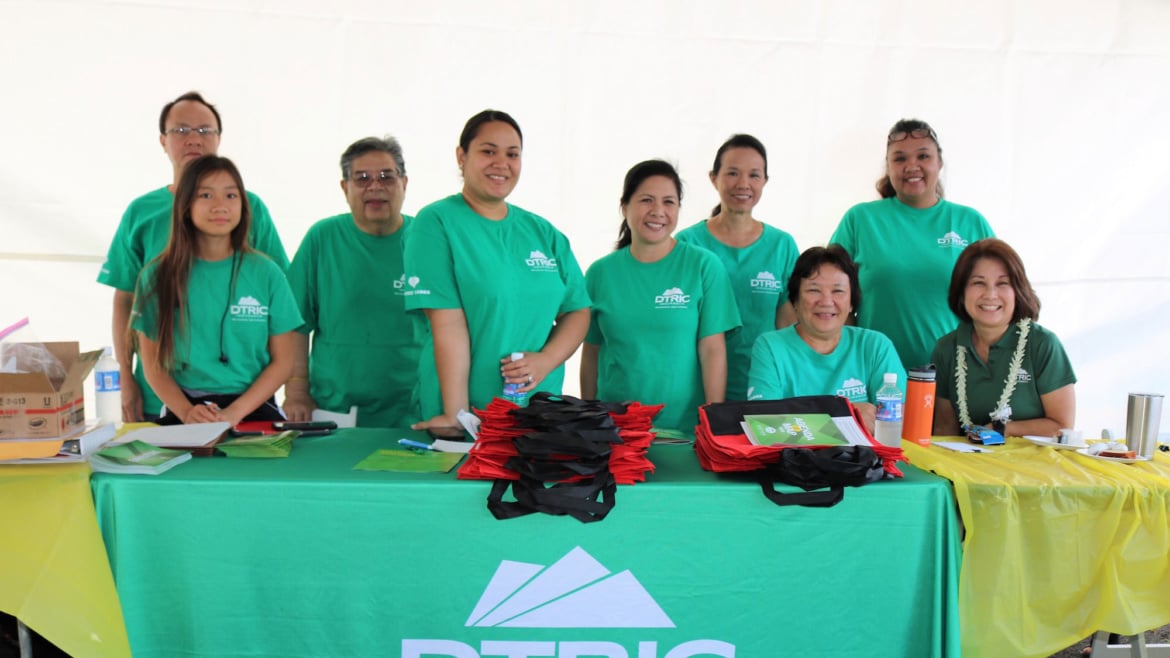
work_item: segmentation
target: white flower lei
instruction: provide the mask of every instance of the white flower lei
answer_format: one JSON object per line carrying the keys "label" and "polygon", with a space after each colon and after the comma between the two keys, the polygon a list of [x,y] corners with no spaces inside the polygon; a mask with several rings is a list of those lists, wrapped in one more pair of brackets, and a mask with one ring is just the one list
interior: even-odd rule
{"label": "white flower lei", "polygon": [[[992,420],[998,420],[1006,424],[1011,414],[1011,409],[1008,403],[1018,382],[1018,375],[1022,362],[1032,321],[1028,318],[1023,318],[1017,324],[1020,330],[1019,339],[1010,364],[1004,390],[996,406],[991,415]],[[967,402],[967,392],[966,377],[967,373],[966,350],[964,346],[958,345],[956,349],[956,386],[958,413],[961,427],[972,425]]]}

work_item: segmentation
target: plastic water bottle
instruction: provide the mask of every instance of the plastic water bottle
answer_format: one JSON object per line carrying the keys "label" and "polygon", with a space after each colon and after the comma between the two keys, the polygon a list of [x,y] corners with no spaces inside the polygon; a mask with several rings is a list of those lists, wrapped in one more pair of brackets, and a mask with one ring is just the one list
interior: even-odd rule
{"label": "plastic water bottle", "polygon": [[883,445],[899,448],[902,436],[904,397],[897,385],[897,373],[885,373],[883,377],[883,385],[876,394],[877,404],[874,438]]}
{"label": "plastic water bottle", "polygon": [[120,424],[122,420],[119,364],[114,357],[112,348],[106,346],[94,369],[95,411],[97,419],[102,423]]}
{"label": "plastic water bottle", "polygon": [[[521,392],[520,389],[523,385],[522,383],[510,383],[505,381],[503,386],[502,397],[506,400],[514,403],[518,405],[523,405],[526,397],[525,393]],[[513,352],[510,356],[510,360],[514,362],[520,360],[525,356],[520,352]]]}

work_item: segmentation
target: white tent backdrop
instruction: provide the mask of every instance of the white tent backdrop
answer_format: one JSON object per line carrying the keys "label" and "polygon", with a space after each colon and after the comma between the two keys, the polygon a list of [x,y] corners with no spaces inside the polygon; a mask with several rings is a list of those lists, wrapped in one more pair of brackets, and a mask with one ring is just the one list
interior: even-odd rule
{"label": "white tent backdrop", "polygon": [[[1079,427],[1123,429],[1127,391],[1169,392],[1170,288],[1170,4],[1162,0],[1122,0],[957,2],[757,0],[746,1],[434,2],[202,0],[91,0],[27,2],[0,0],[0,129],[5,156],[0,164],[0,325],[31,315],[30,338],[79,340],[86,349],[108,344],[112,293],[94,278],[122,212],[132,198],[168,182],[171,168],[157,140],[157,114],[164,102],[192,88],[203,92],[225,117],[220,153],[234,159],[271,210],[291,256],[312,221],[345,210],[336,160],[346,145],[361,136],[394,133],[404,144],[409,176],[406,213],[459,189],[453,149],[464,120],[485,107],[504,109],[519,119],[526,138],[522,179],[510,200],[549,218],[569,236],[583,267],[608,251],[616,237],[621,179],[630,164],[661,156],[678,164],[686,184],[681,228],[701,219],[718,198],[706,178],[716,147],[733,132],[753,132],[769,147],[771,179],[755,215],[793,234],[801,248],[824,243],[849,205],[874,198],[888,129],[900,117],[926,118],[941,136],[947,198],[977,208],[1023,256],[1043,302],[1042,323],[1060,335],[1076,367]],[[567,390],[577,389],[574,359]]]}

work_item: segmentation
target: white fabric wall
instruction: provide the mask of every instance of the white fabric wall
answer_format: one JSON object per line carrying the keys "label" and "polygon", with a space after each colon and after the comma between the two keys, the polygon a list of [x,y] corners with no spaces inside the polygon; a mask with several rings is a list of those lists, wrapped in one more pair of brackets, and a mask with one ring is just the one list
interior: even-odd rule
{"label": "white fabric wall", "polygon": [[963,2],[755,0],[733,3],[657,0],[493,3],[261,0],[0,1],[0,280],[4,281],[0,325],[31,314],[34,337],[79,340],[87,349],[109,344],[111,290],[93,282],[120,215],[131,198],[168,182],[171,169],[157,140],[157,113],[164,102],[189,89],[201,90],[225,117],[220,153],[233,158],[272,211],[291,256],[312,221],[346,209],[337,182],[339,153],[357,137],[392,132],[405,146],[409,177],[406,212],[459,189],[453,151],[464,120],[486,106],[508,110],[520,121],[526,137],[523,177],[511,201],[545,215],[568,234],[583,266],[607,252],[616,235],[621,178],[631,163],[662,156],[678,164],[686,182],[682,227],[701,219],[717,198],[706,177],[716,147],[732,132],[753,132],[769,146],[771,179],[756,215],[792,233],[802,248],[825,242],[849,205],[871,199],[884,162],[884,133],[898,117],[924,117],[941,135],[948,199],[976,207],[1024,256],[1043,303],[1041,322],[1062,337],[1078,373],[1078,426],[1123,429],[1126,391],[1170,392],[1165,344],[1170,340],[1170,266],[1165,256],[1170,224],[1170,4],[1162,0],[1062,0]]}

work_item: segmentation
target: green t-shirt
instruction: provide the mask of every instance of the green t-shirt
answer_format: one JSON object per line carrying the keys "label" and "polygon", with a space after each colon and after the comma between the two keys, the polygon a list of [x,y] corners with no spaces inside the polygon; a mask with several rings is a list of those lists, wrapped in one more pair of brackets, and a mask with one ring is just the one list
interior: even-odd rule
{"label": "green t-shirt", "polygon": [[[140,273],[146,264],[164,251],[170,237],[174,194],[165,186],[135,199],[125,211],[109,248],[106,259],[97,278],[98,282],[126,292],[134,291]],[[268,255],[283,270],[287,269],[289,262],[268,210],[262,200],[251,191],[247,195],[252,215],[250,244],[257,250]],[[161,402],[147,384],[140,362],[136,365],[134,373],[143,397],[144,413],[157,415],[161,408]]]}
{"label": "green t-shirt", "polygon": [[[170,374],[181,388],[202,393],[239,394],[249,388],[271,360],[268,348],[268,337],[297,329],[303,322],[284,274],[279,266],[263,254],[250,253],[243,256],[234,286],[232,282],[233,257],[211,262],[194,260],[187,286],[187,317],[175,340],[175,363]],[[152,296],[145,294],[152,285],[156,264],[150,263],[144,270],[135,298],[135,308],[131,318],[131,327],[157,341],[158,306]]]}
{"label": "green t-shirt", "polygon": [[830,354],[819,354],[801,338],[793,326],[763,334],[753,347],[749,394],[750,398],[771,400],[812,395],[837,395],[855,402],[876,403],[876,395],[883,383],[883,375],[888,372],[898,374],[898,387],[905,391],[906,374],[891,341],[879,332],[853,326],[843,326],[840,343]]}
{"label": "green t-shirt", "polygon": [[[933,360],[938,369],[935,397],[951,401],[958,423],[958,405],[956,401],[956,351],[960,346],[966,351],[968,408],[974,424],[988,424],[990,416],[1003,393],[1011,361],[1018,343],[1020,332],[1018,325],[1013,323],[997,343],[991,346],[987,363],[982,362],[975,351],[972,341],[973,326],[969,323],[960,323],[957,329],[941,338],[934,349]],[[1041,396],[1077,381],[1067,354],[1057,337],[1050,331],[1032,322],[1020,369],[1016,374],[1017,384],[1009,401],[1012,420],[1026,420],[1045,417]]]}
{"label": "green t-shirt", "polygon": [[[500,360],[513,352],[534,352],[544,348],[558,315],[590,307],[581,271],[566,237],[545,219],[511,204],[504,220],[493,221],[476,214],[458,193],[422,208],[405,238],[406,310],[439,309],[461,309],[466,317],[470,342],[469,403],[480,410],[503,391]],[[423,419],[443,413],[442,399],[434,358],[433,336],[427,325],[419,365],[418,398]],[[559,394],[563,386],[564,368],[561,364],[535,388]]]}
{"label": "green t-shirt", "polygon": [[679,241],[665,258],[649,264],[635,260],[627,247],[605,256],[591,265],[585,277],[593,307],[587,343],[599,345],[597,398],[609,401],[632,401],[666,405],[653,422],[658,427],[690,431],[697,425],[697,408],[705,402],[698,346],[699,339],[739,328],[740,319],[728,278],[717,258],[705,249]]}
{"label": "green t-shirt", "polygon": [[844,216],[830,241],[842,245],[858,264],[862,300],[858,313],[858,325],[882,332],[890,338],[906,368],[925,365],[937,340],[958,325],[947,303],[947,294],[953,268],[959,254],[970,242],[995,236],[984,217],[974,209],[942,200],[928,209],[914,209],[893,198],[854,205]]}
{"label": "green t-shirt", "polygon": [[676,234],[679,241],[692,243],[707,249],[717,256],[728,273],[743,326],[741,330],[727,336],[728,366],[727,400],[745,400],[752,347],[757,337],[766,332],[775,330],[777,310],[787,301],[787,283],[799,254],[795,240],[787,233],[765,223],[761,237],[748,246],[740,248],[728,246],[714,237],[708,229],[707,219]]}
{"label": "green t-shirt", "polygon": [[305,322],[300,331],[313,334],[309,377],[311,395],[320,408],[344,413],[357,404],[359,427],[403,428],[416,420],[419,413],[411,400],[417,376],[422,327],[405,312],[405,281],[402,250],[403,238],[413,220],[405,216],[403,228],[387,236],[375,236],[360,230],[349,212],[318,221],[307,231],[288,271],[289,282]]}
{"label": "green t-shirt", "polygon": [[412,400],[422,338],[422,326],[406,313],[406,276],[402,267],[402,240],[413,220],[405,216],[402,228],[389,235],[372,235],[359,229],[350,212],[318,221],[305,235],[289,267],[289,285],[304,318],[301,333],[312,334],[312,349],[309,359],[309,391],[320,408],[344,413],[357,404],[359,427],[404,427],[418,417],[417,404]]}

